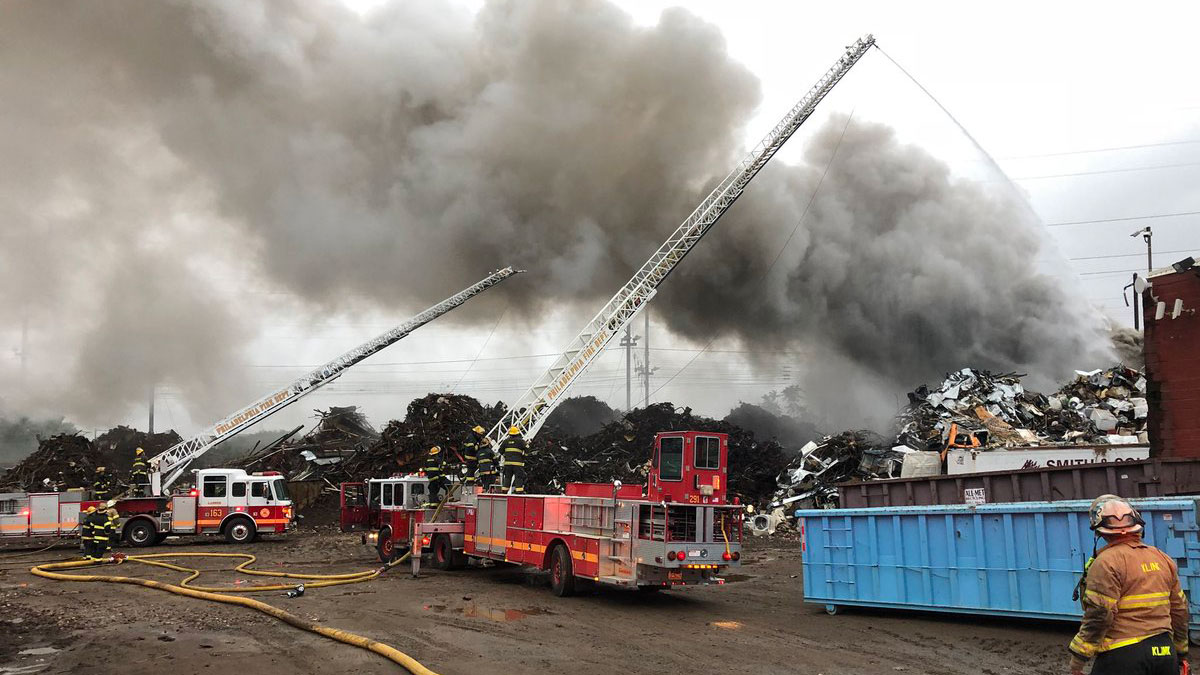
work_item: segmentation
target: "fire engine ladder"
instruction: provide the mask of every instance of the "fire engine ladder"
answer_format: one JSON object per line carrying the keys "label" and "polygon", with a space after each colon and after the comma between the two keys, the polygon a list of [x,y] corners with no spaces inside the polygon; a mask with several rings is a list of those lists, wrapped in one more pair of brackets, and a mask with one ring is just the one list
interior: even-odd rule
{"label": "fire engine ladder", "polygon": [[300,378],[287,387],[272,393],[207,428],[203,433],[178,443],[150,460],[152,494],[160,495],[179,477],[190,463],[217,445],[334,380],[351,367],[402,339],[418,328],[457,307],[472,297],[496,285],[505,279],[522,271],[505,266],[473,285],[417,314],[398,326],[351,350]]}
{"label": "fire engine ladder", "polygon": [[526,440],[531,439],[560,402],[568,389],[603,351],[606,345],[630,323],[656,292],[657,288],[677,265],[739,197],[753,178],[812,113],[818,104],[875,43],[871,34],[855,42],[766,136],[695,209],[621,289],[607,303],[549,368],[512,407],[488,434],[497,444],[505,437],[510,427],[516,426]]}

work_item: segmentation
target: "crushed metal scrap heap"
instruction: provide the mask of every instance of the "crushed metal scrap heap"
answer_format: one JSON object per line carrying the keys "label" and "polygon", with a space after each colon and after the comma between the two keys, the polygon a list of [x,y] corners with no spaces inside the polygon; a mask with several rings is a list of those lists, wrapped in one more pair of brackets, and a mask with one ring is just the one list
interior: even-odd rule
{"label": "crushed metal scrap heap", "polygon": [[942,451],[951,446],[985,450],[1008,447],[1046,447],[1070,445],[1118,445],[1145,444],[1148,407],[1145,397],[1146,381],[1139,371],[1120,365],[1112,368],[1087,372],[1077,371],[1076,378],[1051,395],[1026,390],[1018,373],[999,374],[968,368],[948,374],[936,389],[923,385],[908,394],[909,403],[896,415],[893,441],[868,431],[849,431],[807,444],[778,478],[779,488],[770,507],[807,508],[836,506],[836,484],[851,480],[870,480],[900,477],[906,455],[919,451]]}

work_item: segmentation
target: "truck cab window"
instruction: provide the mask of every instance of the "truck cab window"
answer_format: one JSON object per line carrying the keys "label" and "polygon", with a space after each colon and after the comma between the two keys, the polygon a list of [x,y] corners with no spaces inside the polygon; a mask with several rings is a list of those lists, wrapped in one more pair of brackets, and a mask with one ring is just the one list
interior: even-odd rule
{"label": "truck cab window", "polygon": [[701,436],[696,438],[694,465],[695,469],[705,469],[714,470],[720,468],[720,440],[716,437],[709,437]]}
{"label": "truck cab window", "polygon": [[233,483],[232,488],[231,495],[234,497],[246,497],[246,482],[237,482]]}
{"label": "truck cab window", "polygon": [[225,476],[208,476],[203,479],[203,496],[207,498],[222,498],[226,496],[226,480]]}
{"label": "truck cab window", "polygon": [[390,483],[383,484],[382,497],[382,506],[393,506],[393,496],[394,484]]}
{"label": "truck cab window", "polygon": [[264,481],[255,481],[251,483],[251,496],[261,498],[267,496],[267,483]]}
{"label": "truck cab window", "polygon": [[669,437],[660,439],[660,453],[659,474],[662,481],[682,481],[683,465],[683,437]]}

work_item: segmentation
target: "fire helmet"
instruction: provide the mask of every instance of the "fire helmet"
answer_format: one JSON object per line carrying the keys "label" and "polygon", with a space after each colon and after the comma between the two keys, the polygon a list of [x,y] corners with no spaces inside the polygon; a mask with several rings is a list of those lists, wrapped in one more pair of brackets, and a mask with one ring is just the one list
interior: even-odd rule
{"label": "fire helmet", "polygon": [[139,447],[135,449],[135,454],[140,455],[144,453],[144,449],[140,447]]}
{"label": "fire helmet", "polygon": [[439,454],[441,450],[440,446],[433,446],[430,450],[430,455],[434,455]]}
{"label": "fire helmet", "polygon": [[485,429],[481,426],[477,425],[475,426],[474,426],[472,430],[478,434],[485,434]]}
{"label": "fire helmet", "polygon": [[93,513],[96,511],[96,507],[93,505],[91,506],[90,506],[86,509],[86,513]]}
{"label": "fire helmet", "polygon": [[1134,534],[1143,532],[1144,521],[1137,510],[1126,500],[1115,495],[1107,494],[1098,497],[1093,501],[1089,509],[1089,514],[1091,529],[1101,534],[1109,535]]}
{"label": "fire helmet", "polygon": [[508,432],[510,436],[515,436],[521,434],[519,427],[514,425],[510,427]]}

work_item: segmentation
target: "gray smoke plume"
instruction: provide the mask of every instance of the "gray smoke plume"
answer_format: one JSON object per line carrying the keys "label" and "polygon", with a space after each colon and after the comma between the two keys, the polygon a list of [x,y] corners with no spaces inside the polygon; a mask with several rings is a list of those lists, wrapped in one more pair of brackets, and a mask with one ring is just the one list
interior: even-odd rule
{"label": "gray smoke plume", "polygon": [[[0,30],[0,92],[6,123],[0,128],[3,314],[11,319],[33,312],[46,348],[63,355],[54,368],[6,399],[89,415],[113,414],[142,399],[149,382],[174,381],[187,389],[189,400],[215,412],[250,335],[259,291],[289,291],[308,307],[360,306],[408,310],[472,281],[502,263],[526,267],[531,274],[502,288],[519,318],[533,322],[553,305],[571,305],[588,314],[617,288],[739,157],[742,127],[758,101],[758,81],[727,55],[719,30],[682,10],[668,10],[655,27],[640,27],[604,0],[491,2],[473,17],[437,2],[392,3],[362,18],[334,2],[29,2],[6,3]],[[903,146],[883,127],[836,120],[818,135],[801,166],[772,165],[657,299],[656,315],[689,339],[732,336],[752,345],[809,344],[884,382],[905,385],[964,364],[1058,375],[1092,349],[1096,331],[1068,296],[1032,267],[1037,247],[1034,226],[1012,204],[950,177],[945,167],[918,149]],[[810,212],[775,267],[765,273],[828,165]]]}

